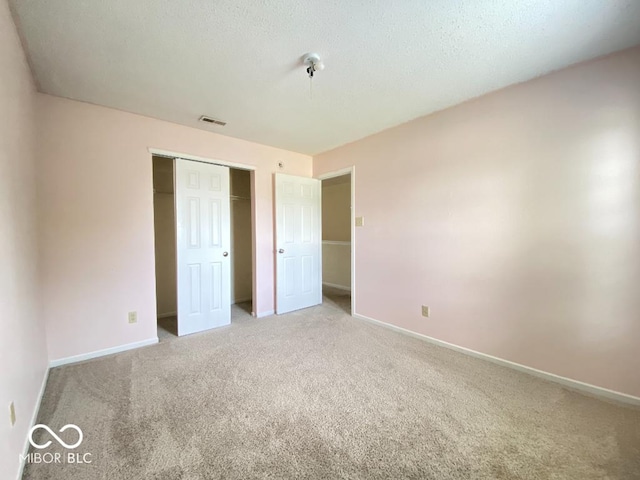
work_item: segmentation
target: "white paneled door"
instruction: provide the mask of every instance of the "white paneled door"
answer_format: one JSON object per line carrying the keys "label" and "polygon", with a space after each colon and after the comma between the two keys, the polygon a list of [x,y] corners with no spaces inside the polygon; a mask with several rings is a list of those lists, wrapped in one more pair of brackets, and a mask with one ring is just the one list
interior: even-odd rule
{"label": "white paneled door", "polygon": [[178,335],[184,335],[230,324],[230,214],[229,191],[229,168],[220,166],[181,159],[176,159],[175,172],[176,221],[177,229],[177,301]]}
{"label": "white paneled door", "polygon": [[316,305],[322,303],[321,236],[321,185],[320,180],[283,174],[275,174],[276,230],[276,312],[280,314]]}

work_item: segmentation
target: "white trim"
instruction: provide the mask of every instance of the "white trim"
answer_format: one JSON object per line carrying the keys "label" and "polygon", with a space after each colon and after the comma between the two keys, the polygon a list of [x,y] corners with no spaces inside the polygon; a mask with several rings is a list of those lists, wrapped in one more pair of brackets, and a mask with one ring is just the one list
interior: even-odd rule
{"label": "white trim", "polygon": [[352,166],[322,174],[315,177],[320,180],[325,180],[327,179],[350,174],[351,184],[350,183],[351,203],[351,271],[351,311],[356,312],[356,265],[355,261],[356,257],[356,232],[355,228],[356,208],[355,182],[356,166]]}
{"label": "white trim", "polygon": [[[44,394],[49,374],[50,368],[51,367],[47,366],[41,385],[29,426],[29,431],[36,424],[40,408]],[[21,480],[23,476],[24,469],[29,449],[29,444],[30,446],[28,435],[25,441],[25,445],[23,449],[23,459],[20,463],[18,473],[17,480]]]}
{"label": "white trim", "polygon": [[351,288],[349,286],[345,286],[331,283],[327,282],[323,282],[322,285],[328,287],[345,291],[351,292]]}
{"label": "white trim", "polygon": [[171,151],[149,147],[148,152],[154,155],[172,158],[179,158],[189,160],[226,166],[233,168],[248,170],[256,170],[257,166],[246,164],[211,158],[194,155],[180,153]]}
{"label": "white trim", "polygon": [[53,360],[49,362],[49,367],[52,368],[68,364],[75,363],[91,359],[125,351],[159,343],[158,342],[158,337],[155,337],[141,341],[127,344],[126,344],[87,353],[59,359]]}
{"label": "white trim", "polygon": [[[258,281],[257,258],[257,243],[258,239],[257,234],[257,216],[256,218],[257,205],[256,184],[255,179],[256,171],[250,171],[251,213],[251,240],[252,272],[252,288],[251,309],[252,311],[257,308],[257,293],[259,289]],[[274,259],[273,267],[275,270],[275,259]],[[275,302],[274,295],[271,299]],[[273,199],[271,204],[273,209]]]}
{"label": "white trim", "polygon": [[339,245],[350,246],[352,242],[348,241],[339,241],[323,240],[322,243],[324,245]]}
{"label": "white trim", "polygon": [[355,166],[351,166],[351,171],[351,243],[351,311],[356,312],[356,245],[356,236],[355,223],[356,213],[355,178]]}
{"label": "white trim", "polygon": [[525,373],[595,396],[604,398],[636,406],[640,406],[640,398],[630,395],[554,374],[520,364],[453,344],[384,322],[362,315],[354,313],[352,317],[378,325],[428,342],[443,347],[477,358],[510,368]]}
{"label": "white trim", "polygon": [[257,318],[262,318],[274,315],[276,311],[272,310],[268,310],[268,311],[261,312],[257,314],[256,315],[253,311],[252,314],[253,316]]}
{"label": "white trim", "polygon": [[157,317],[158,319],[171,317],[176,316],[177,316],[177,312],[173,311],[175,312],[169,312],[161,314],[158,314]]}
{"label": "white trim", "polygon": [[332,178],[346,175],[351,174],[354,167],[347,167],[342,169],[325,173],[314,177],[320,180],[324,180]]}
{"label": "white trim", "polygon": [[252,300],[252,297],[242,297],[244,298],[234,299],[232,303],[232,304],[243,303],[243,302],[247,302]]}

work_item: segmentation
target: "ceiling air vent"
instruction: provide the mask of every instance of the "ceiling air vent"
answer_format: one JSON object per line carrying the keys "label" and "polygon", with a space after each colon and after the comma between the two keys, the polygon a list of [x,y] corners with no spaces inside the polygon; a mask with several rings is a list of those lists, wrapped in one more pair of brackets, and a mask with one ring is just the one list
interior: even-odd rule
{"label": "ceiling air vent", "polygon": [[207,123],[209,123],[221,126],[225,126],[226,124],[227,123],[204,115],[199,118],[199,121]]}

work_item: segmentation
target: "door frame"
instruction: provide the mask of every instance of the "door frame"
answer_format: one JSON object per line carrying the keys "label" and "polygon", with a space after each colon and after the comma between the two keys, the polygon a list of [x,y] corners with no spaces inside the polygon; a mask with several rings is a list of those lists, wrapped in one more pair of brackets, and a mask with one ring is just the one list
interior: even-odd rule
{"label": "door frame", "polygon": [[[151,156],[160,156],[174,159],[177,158],[222,166],[250,171],[251,210],[251,234],[252,256],[252,297],[251,316],[257,316],[255,309],[256,302],[257,282],[256,255],[256,205],[255,176],[256,166],[252,165],[206,157],[150,147],[147,149]],[[153,198],[153,181],[149,186],[151,195]],[[156,293],[154,288],[154,299],[157,305]],[[152,239],[155,233],[152,230]]]}
{"label": "door frame", "polygon": [[351,175],[350,184],[351,208],[350,214],[351,228],[351,314],[353,317],[356,313],[356,276],[355,257],[356,249],[355,220],[356,216],[355,199],[355,165],[341,169],[321,174],[314,177],[320,180],[324,180],[349,174]]}

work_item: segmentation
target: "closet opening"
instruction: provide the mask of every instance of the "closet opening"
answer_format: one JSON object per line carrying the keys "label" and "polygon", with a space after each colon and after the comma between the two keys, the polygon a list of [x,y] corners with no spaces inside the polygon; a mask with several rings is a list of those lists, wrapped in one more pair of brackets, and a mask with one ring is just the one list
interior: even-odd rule
{"label": "closet opening", "polygon": [[[253,261],[252,192],[251,171],[157,155],[152,155],[157,316],[159,341],[173,340],[178,336],[217,327],[226,323],[216,319],[212,324],[205,318],[195,318],[195,323],[185,330],[185,326],[194,311],[204,317],[218,309],[217,319],[222,310],[227,310],[226,324],[246,320],[251,318],[253,298]],[[195,252],[193,246],[203,247],[220,241],[220,248],[201,249],[196,260],[185,257]],[[220,187],[216,197],[211,197],[211,181]],[[201,190],[189,190],[192,180]],[[218,172],[223,181],[214,181]],[[217,231],[212,230],[215,223]]]}
{"label": "closet opening", "polygon": [[252,212],[251,189],[251,171],[245,170],[230,168],[230,200],[231,224],[231,302],[234,307],[232,311],[232,322],[235,314],[237,319],[243,312],[251,316],[253,299],[252,284],[253,275],[252,264]]}

